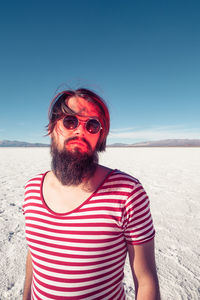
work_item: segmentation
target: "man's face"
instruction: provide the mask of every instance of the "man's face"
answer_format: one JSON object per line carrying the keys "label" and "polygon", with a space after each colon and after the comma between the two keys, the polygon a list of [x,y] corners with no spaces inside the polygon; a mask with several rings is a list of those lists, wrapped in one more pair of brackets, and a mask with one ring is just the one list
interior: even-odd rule
{"label": "man's face", "polygon": [[58,120],[51,136],[52,138],[51,150],[52,158],[52,169],[58,180],[64,185],[79,185],[84,179],[92,177],[96,169],[98,162],[98,156],[95,150],[100,134],[100,130],[97,134],[92,134],[87,131],[85,127],[85,123],[80,122],[85,121],[92,117],[97,119],[99,116],[98,112],[94,105],[82,98],[77,98],[73,97],[69,99],[68,104],[69,107],[78,114],[79,126],[72,130],[68,129],[67,130],[63,124],[63,119]]}
{"label": "man's face", "polygon": [[83,98],[79,97],[71,97],[68,101],[68,107],[78,114],[77,115],[79,122],[79,126],[72,130],[66,129],[63,124],[63,119],[57,121],[57,122],[52,134],[52,137],[56,146],[59,151],[65,149],[68,151],[73,152],[78,149],[81,153],[89,153],[94,152],[100,135],[100,130],[97,134],[92,134],[87,131],[85,127],[85,123],[90,117],[99,118],[99,114],[97,109],[94,104],[89,102]]}

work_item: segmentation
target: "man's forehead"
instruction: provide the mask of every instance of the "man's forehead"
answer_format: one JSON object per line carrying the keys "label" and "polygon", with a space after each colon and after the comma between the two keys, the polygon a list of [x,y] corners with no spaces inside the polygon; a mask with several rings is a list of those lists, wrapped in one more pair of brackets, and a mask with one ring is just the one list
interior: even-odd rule
{"label": "man's forehead", "polygon": [[78,115],[91,116],[98,116],[99,114],[99,108],[93,103],[88,100],[81,97],[72,97],[68,99],[68,104],[67,102],[68,107],[78,114]]}

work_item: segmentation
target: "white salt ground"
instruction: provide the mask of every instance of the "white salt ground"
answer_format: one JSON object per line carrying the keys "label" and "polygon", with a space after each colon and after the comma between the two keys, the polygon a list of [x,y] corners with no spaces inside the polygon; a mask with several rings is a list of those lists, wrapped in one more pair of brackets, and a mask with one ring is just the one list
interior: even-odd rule
{"label": "white salt ground", "polygon": [[[113,168],[117,168],[130,174],[139,179],[145,188],[149,196],[151,204],[151,210],[156,230],[156,259],[162,300],[195,300],[200,299],[200,242],[199,238],[200,226],[200,148],[108,148],[106,152],[100,155],[100,163]],[[45,148],[0,148],[0,275],[0,300],[21,300],[25,272],[26,244],[24,230],[24,218],[22,214],[23,190],[26,181],[32,176],[50,169],[50,160],[49,149]],[[128,300],[134,299],[134,291],[131,273],[127,259],[125,271],[124,284]]]}

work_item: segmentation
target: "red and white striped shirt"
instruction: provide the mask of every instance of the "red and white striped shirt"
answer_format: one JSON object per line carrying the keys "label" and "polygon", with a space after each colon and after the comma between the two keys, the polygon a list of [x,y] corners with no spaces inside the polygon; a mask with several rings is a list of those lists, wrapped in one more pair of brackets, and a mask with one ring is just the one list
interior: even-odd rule
{"label": "red and white striped shirt", "polygon": [[45,174],[41,174],[28,181],[25,190],[25,200],[23,206],[23,211],[25,215],[26,233],[27,242],[31,253],[33,266],[32,299],[38,299],[75,300],[79,299],[90,300],[122,300],[126,298],[123,286],[124,267],[127,250],[127,244],[141,244],[153,238],[155,233],[150,212],[148,196],[139,181],[131,176],[118,170],[112,170],[99,188],[79,207],[68,213],[55,213],[47,207],[42,194],[42,187]]}

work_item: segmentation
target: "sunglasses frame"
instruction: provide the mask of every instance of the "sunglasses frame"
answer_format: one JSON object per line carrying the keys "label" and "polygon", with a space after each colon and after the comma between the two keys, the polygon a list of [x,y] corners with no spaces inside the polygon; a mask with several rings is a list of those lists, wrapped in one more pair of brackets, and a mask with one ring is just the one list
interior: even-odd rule
{"label": "sunglasses frame", "polygon": [[[80,124],[83,123],[84,123],[84,127],[87,132],[91,134],[95,134],[99,133],[102,129],[102,127],[101,123],[98,118],[92,117],[89,118],[85,121],[81,120],[75,115],[66,115],[63,119],[63,125],[67,130],[71,130],[72,131],[79,127]],[[75,117],[78,122],[77,121],[77,126],[71,129],[66,127],[64,124],[65,117],[66,118],[68,117]],[[93,133],[88,130],[87,127],[87,123],[92,120],[93,120],[94,120],[98,122],[100,126],[99,125],[99,129],[98,131]]]}

